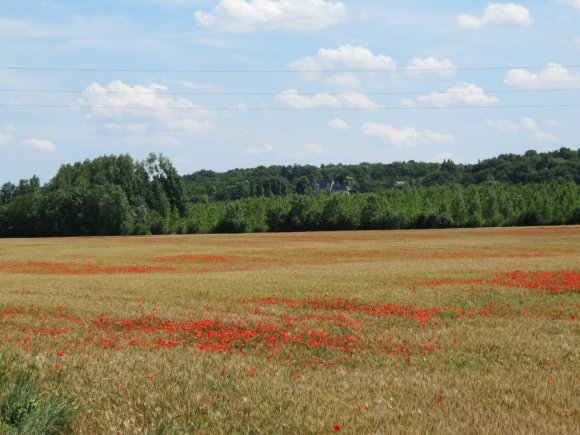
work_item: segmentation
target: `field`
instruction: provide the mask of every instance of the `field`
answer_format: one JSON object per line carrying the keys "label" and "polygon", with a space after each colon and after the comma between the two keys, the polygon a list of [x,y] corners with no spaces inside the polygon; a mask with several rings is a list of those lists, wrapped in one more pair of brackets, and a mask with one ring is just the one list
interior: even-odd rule
{"label": "field", "polygon": [[0,356],[9,362],[8,377],[20,367],[35,368],[40,374],[42,391],[60,390],[78,405],[74,433],[334,433],[579,433],[580,409],[580,227],[524,228],[230,235],[0,240]]}

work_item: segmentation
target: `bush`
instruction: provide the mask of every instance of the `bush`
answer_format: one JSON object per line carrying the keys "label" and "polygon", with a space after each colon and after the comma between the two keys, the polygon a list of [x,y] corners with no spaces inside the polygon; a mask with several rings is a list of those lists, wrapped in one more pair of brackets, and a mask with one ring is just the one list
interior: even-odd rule
{"label": "bush", "polygon": [[251,226],[245,215],[245,210],[240,202],[233,202],[227,205],[224,215],[220,220],[215,230],[218,233],[245,233],[250,231]]}

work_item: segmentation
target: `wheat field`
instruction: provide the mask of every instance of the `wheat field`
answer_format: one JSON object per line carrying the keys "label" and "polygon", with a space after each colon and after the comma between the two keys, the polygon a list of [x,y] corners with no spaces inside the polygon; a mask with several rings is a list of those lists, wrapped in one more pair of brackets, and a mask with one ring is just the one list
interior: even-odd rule
{"label": "wheat field", "polygon": [[0,355],[8,365],[8,377],[21,367],[32,367],[40,373],[42,391],[57,390],[73,400],[78,409],[72,426],[75,433],[473,433],[580,433],[580,298],[580,227],[523,228],[225,235],[28,239],[0,239]]}

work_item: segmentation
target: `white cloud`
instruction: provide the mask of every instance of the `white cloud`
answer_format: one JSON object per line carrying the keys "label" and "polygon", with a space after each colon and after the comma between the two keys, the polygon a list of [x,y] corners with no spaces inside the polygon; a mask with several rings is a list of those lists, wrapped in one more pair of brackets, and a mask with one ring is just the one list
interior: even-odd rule
{"label": "white cloud", "polygon": [[456,66],[449,59],[439,59],[432,57],[428,57],[424,59],[418,58],[414,58],[409,61],[405,70],[415,75],[420,76],[434,75],[444,77],[450,77],[456,73]]}
{"label": "white cloud", "polygon": [[458,161],[457,157],[453,154],[449,152],[445,152],[434,155],[429,160],[434,163],[442,163],[443,161],[450,160],[454,162]]}
{"label": "white cloud", "polygon": [[457,17],[457,23],[459,27],[471,30],[477,30],[490,25],[503,25],[528,26],[533,23],[533,17],[528,9],[521,5],[513,3],[489,3],[481,17],[470,15],[461,15]]}
{"label": "white cloud", "polygon": [[457,17],[457,22],[458,26],[464,29],[475,30],[482,28],[483,24],[482,19],[474,16],[468,15],[461,15]]}
{"label": "white cloud", "polygon": [[321,145],[317,144],[306,144],[305,147],[307,154],[320,156],[323,155],[329,154],[330,151],[326,148]]}
{"label": "white cloud", "polygon": [[177,148],[183,146],[182,142],[176,138],[171,136],[161,135],[138,135],[124,139],[124,142],[131,145],[152,147],[162,146],[163,147]]}
{"label": "white cloud", "polygon": [[300,95],[296,89],[291,89],[280,92],[275,98],[285,105],[297,109],[314,109],[323,108],[338,109],[342,108],[363,109],[371,109],[381,107],[368,98],[365,94],[361,93],[338,94],[334,95],[326,93],[317,93],[312,96],[308,96]]}
{"label": "white cloud", "polygon": [[1,132],[0,133],[0,144],[4,144],[10,142],[12,138],[12,137],[9,133]]}
{"label": "white cloud", "polygon": [[360,86],[360,80],[351,72],[340,72],[330,76],[327,74],[322,75],[317,72],[321,71],[360,70],[388,70],[396,68],[396,61],[389,56],[381,54],[376,55],[370,50],[361,46],[347,45],[341,45],[338,49],[326,48],[319,49],[316,55],[302,58],[294,61],[289,64],[289,68],[295,70],[302,72],[302,77],[307,80],[314,80],[318,79],[322,76],[327,83],[344,87],[356,87]]}
{"label": "white cloud", "polygon": [[559,121],[555,120],[548,120],[544,121],[544,123],[546,126],[554,128],[561,127],[562,125],[563,124]]}
{"label": "white cloud", "polygon": [[465,83],[465,82],[448,89],[444,92],[434,92],[428,95],[424,95],[417,98],[417,101],[422,104],[431,105],[438,107],[445,107],[454,105],[487,106],[495,105],[499,103],[499,99],[495,97],[487,95],[482,88],[470,83]]}
{"label": "white cloud", "polygon": [[[94,83],[85,88],[82,99],[78,102],[81,108],[86,108],[86,119],[98,122],[100,127],[106,130],[136,134],[149,130],[154,134],[162,130],[169,130],[178,132],[199,133],[210,130],[215,126],[202,118],[209,114],[208,110],[200,109],[191,100],[181,97],[175,98],[167,93],[167,87],[159,84],[151,84],[147,86],[138,85],[132,86],[120,81],[116,81],[105,85]],[[184,86],[196,87],[207,87],[212,85],[196,85],[188,81]],[[163,140],[169,146],[178,146],[171,140]],[[175,110],[171,108],[185,108],[185,110]]]}
{"label": "white cloud", "polygon": [[442,134],[429,130],[419,131],[412,127],[403,127],[398,129],[389,124],[368,122],[362,125],[363,135],[371,137],[377,137],[398,146],[414,147],[423,145],[434,144],[443,144],[452,143],[456,140],[452,134]]}
{"label": "white cloud", "polygon": [[[87,118],[111,118],[142,117],[144,114],[162,119],[169,116],[168,112],[170,107],[179,107],[192,109],[196,107],[192,102],[185,98],[176,98],[162,93],[168,88],[159,84],[151,84],[147,86],[138,85],[132,86],[121,81],[115,81],[104,86],[98,83],[94,83],[86,87],[83,93],[83,98],[79,101],[80,107],[89,107]],[[134,108],[138,110],[131,110],[126,108]]]}
{"label": "white cloud", "polygon": [[54,144],[50,140],[36,139],[28,139],[21,143],[25,146],[41,152],[49,153],[53,152],[56,148]]}
{"label": "white cloud", "polygon": [[559,141],[557,137],[551,133],[541,131],[535,120],[531,118],[523,118],[521,122],[524,128],[532,133],[534,139],[539,142],[546,141],[550,142],[554,142]]}
{"label": "white cloud", "polygon": [[576,8],[576,9],[580,10],[580,0],[559,0],[560,2],[571,6]]}
{"label": "white cloud", "polygon": [[9,133],[4,133],[0,131],[0,145],[2,145],[11,141],[12,139],[12,135]]}
{"label": "white cloud", "polygon": [[275,148],[271,145],[267,144],[265,146],[257,148],[251,148],[244,150],[244,154],[254,156],[261,155],[272,152]]}
{"label": "white cloud", "polygon": [[574,48],[580,48],[580,36],[573,38],[572,43],[571,41],[571,46]]}
{"label": "white cloud", "polygon": [[329,76],[324,79],[325,82],[334,86],[346,88],[357,88],[361,86],[361,82],[354,74],[349,72],[334,74]]}
{"label": "white cloud", "polygon": [[267,30],[286,30],[293,31],[322,29],[340,23],[348,17],[347,7],[341,2],[322,0],[221,0],[211,12],[196,11],[195,18],[200,26],[215,28],[223,31],[235,33],[246,33]]}
{"label": "white cloud", "polygon": [[580,75],[571,71],[557,63],[549,63],[547,67],[536,73],[521,68],[509,70],[504,79],[504,83],[508,85],[525,89],[536,90],[554,88],[576,88],[580,87]]}
{"label": "white cloud", "polygon": [[146,123],[128,123],[124,124],[110,123],[104,123],[100,125],[106,130],[111,131],[125,131],[131,133],[141,133],[147,130],[150,126]]}
{"label": "white cloud", "polygon": [[317,55],[303,58],[290,63],[289,68],[307,72],[315,70],[360,69],[392,69],[396,68],[396,61],[389,56],[385,55],[376,55],[371,51],[365,47],[348,45],[341,45],[338,49],[323,48],[319,49]]}
{"label": "white cloud", "polygon": [[335,118],[327,122],[327,126],[332,129],[336,130],[345,131],[350,129],[350,127],[348,123],[347,123],[343,120],[339,118]]}
{"label": "white cloud", "polygon": [[12,141],[12,134],[14,131],[14,127],[10,124],[9,124],[2,126],[0,129],[0,145],[2,145],[8,143]]}
{"label": "white cloud", "polygon": [[179,130],[194,133],[204,132],[213,129],[213,124],[208,121],[200,121],[193,119],[180,119],[176,120],[168,121],[167,125],[170,130]]}
{"label": "white cloud", "polygon": [[218,86],[210,83],[196,83],[186,80],[184,80],[179,82],[184,88],[190,91],[195,92],[218,92],[222,89]]}
{"label": "white cloud", "polygon": [[520,128],[518,124],[502,119],[498,120],[493,120],[487,119],[486,124],[490,127],[502,133],[513,133],[518,132]]}

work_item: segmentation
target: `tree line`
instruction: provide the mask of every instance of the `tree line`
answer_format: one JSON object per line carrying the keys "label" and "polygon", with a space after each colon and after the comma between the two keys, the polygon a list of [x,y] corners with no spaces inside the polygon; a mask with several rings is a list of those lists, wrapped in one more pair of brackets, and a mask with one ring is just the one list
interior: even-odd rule
{"label": "tree line", "polygon": [[449,159],[441,163],[428,163],[411,161],[386,164],[380,163],[364,163],[353,165],[323,165],[319,167],[310,165],[266,166],[249,169],[236,169],[221,173],[205,170],[183,176],[187,198],[191,202],[202,202],[225,201],[256,197],[284,196],[290,194],[308,194],[312,192],[315,182],[319,180],[331,180],[343,184],[349,179],[354,180],[354,191],[361,193],[379,192],[397,185],[416,186],[431,186],[457,184],[465,186],[495,181],[508,184],[523,184],[553,182],[573,182],[580,185],[580,149],[574,150],[563,148],[552,152],[538,153],[532,150],[522,155],[512,154],[505,154],[473,164],[456,164]]}
{"label": "tree line", "polygon": [[537,184],[511,185],[495,182],[463,187],[458,185],[426,187],[420,186],[403,189],[388,189],[378,193],[347,195],[332,194],[310,195],[291,195],[283,197],[253,198],[222,203],[193,204],[188,214],[183,232],[194,233],[224,233],[341,230],[403,229],[516,226],[580,224],[580,190],[578,185],[572,182],[562,183],[557,182]]}
{"label": "tree line", "polygon": [[[293,193],[292,189],[280,190],[282,185],[262,179],[257,185],[248,180],[249,185],[272,193],[226,201],[188,202],[185,182],[166,156],[151,154],[144,161],[135,161],[128,155],[106,156],[69,165],[62,165],[56,175],[43,187],[36,176],[17,184],[7,183],[0,187],[0,237],[197,233],[226,233],[249,232],[474,227],[490,226],[580,224],[580,205],[578,152],[562,149],[553,153],[535,154],[534,159],[556,161],[545,173],[562,175],[557,177],[547,176],[548,181],[516,184],[491,179],[480,183],[464,184],[447,182],[438,184],[410,183],[403,188],[384,188],[375,192],[358,192],[353,195]],[[357,183],[356,172],[346,172],[346,177]],[[451,167],[449,163],[440,165],[438,171]],[[481,163],[497,170],[497,164]]]}
{"label": "tree line", "polygon": [[71,165],[62,165],[53,179],[41,187],[37,176],[27,180],[21,180],[19,184],[5,183],[0,189],[0,236],[23,237],[44,236],[143,234],[160,234],[171,232],[170,223],[185,218],[188,208],[181,178],[169,160],[161,155],[150,154],[147,159],[141,162],[134,161],[129,155],[105,156]]}

